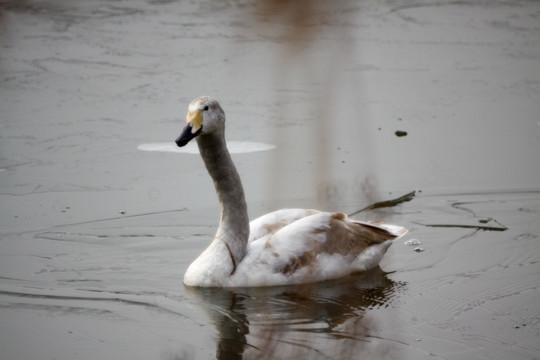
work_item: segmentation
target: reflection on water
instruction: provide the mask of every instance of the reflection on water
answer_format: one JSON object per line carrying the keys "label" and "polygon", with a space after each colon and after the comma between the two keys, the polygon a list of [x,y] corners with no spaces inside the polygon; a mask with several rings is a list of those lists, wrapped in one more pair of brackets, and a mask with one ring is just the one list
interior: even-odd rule
{"label": "reflection on water", "polygon": [[[387,307],[392,300],[393,294],[406,284],[390,280],[385,273],[378,267],[368,272],[354,275],[343,279],[319,283],[280,287],[223,289],[219,288],[194,288],[186,287],[186,292],[198,306],[205,310],[215,326],[218,333],[216,359],[256,359],[289,358],[323,353],[334,358],[345,358],[353,353],[357,355],[361,354],[366,340],[371,337],[372,321],[365,321],[364,314],[369,309]],[[321,346],[326,339],[339,340],[333,342],[331,347]]]}

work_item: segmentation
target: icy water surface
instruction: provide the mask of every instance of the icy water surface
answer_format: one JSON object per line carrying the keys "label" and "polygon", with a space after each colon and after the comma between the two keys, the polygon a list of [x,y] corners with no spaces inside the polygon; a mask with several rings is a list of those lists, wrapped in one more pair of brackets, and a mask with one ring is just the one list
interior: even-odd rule
{"label": "icy water surface", "polygon": [[[37,1],[0,1],[0,359],[537,359],[540,352],[540,160],[540,3],[535,1],[303,2],[299,5],[269,1]],[[213,186],[197,153],[176,153],[172,143],[181,131],[189,101],[202,94],[218,98],[227,115],[227,137],[244,184],[251,218],[280,207],[305,207],[342,211],[360,220],[383,220],[407,227],[411,232],[391,246],[379,268],[335,281],[291,287],[243,289],[191,289],[181,283],[186,268],[215,235],[219,214]]]}

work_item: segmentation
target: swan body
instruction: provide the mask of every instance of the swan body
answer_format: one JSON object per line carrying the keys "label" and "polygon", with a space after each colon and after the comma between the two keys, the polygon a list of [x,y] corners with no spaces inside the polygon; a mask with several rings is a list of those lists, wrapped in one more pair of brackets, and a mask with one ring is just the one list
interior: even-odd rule
{"label": "swan body", "polygon": [[283,209],[269,213],[249,222],[246,203],[240,178],[227,150],[224,133],[225,129],[225,115],[218,102],[210,97],[203,96],[193,100],[189,106],[186,126],[176,141],[178,146],[184,146],[195,137],[207,170],[213,180],[221,207],[220,225],[213,241],[189,267],[184,275],[184,284],[188,286],[215,287],[276,286],[320,281],[338,278],[356,272],[364,271],[377,266],[393,241],[405,234],[408,230],[396,225],[359,222],[348,218],[345,214],[325,212],[307,209]]}

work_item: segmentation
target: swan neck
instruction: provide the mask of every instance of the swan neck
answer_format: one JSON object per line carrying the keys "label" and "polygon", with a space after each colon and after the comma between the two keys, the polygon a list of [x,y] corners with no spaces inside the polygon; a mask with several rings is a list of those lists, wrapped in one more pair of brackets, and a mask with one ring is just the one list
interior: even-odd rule
{"label": "swan neck", "polygon": [[233,258],[233,262],[238,263],[244,256],[249,235],[249,222],[246,202],[240,177],[227,149],[224,134],[209,134],[198,136],[197,141],[200,152],[206,167],[213,181],[221,208],[220,224],[217,232],[216,237],[226,243]]}

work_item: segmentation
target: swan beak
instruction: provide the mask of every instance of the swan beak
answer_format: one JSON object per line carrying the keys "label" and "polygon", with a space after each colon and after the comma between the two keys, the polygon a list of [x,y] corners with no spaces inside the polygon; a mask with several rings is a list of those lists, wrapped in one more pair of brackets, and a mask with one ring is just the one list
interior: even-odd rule
{"label": "swan beak", "polygon": [[186,119],[187,124],[191,124],[192,129],[192,133],[197,133],[202,127],[203,115],[201,110],[196,110],[192,112],[190,111],[189,110]]}
{"label": "swan beak", "polygon": [[197,110],[193,112],[188,112],[186,119],[187,124],[180,135],[175,141],[178,147],[184,147],[187,143],[198,135],[199,135],[202,129],[202,122],[203,118],[201,110]]}

